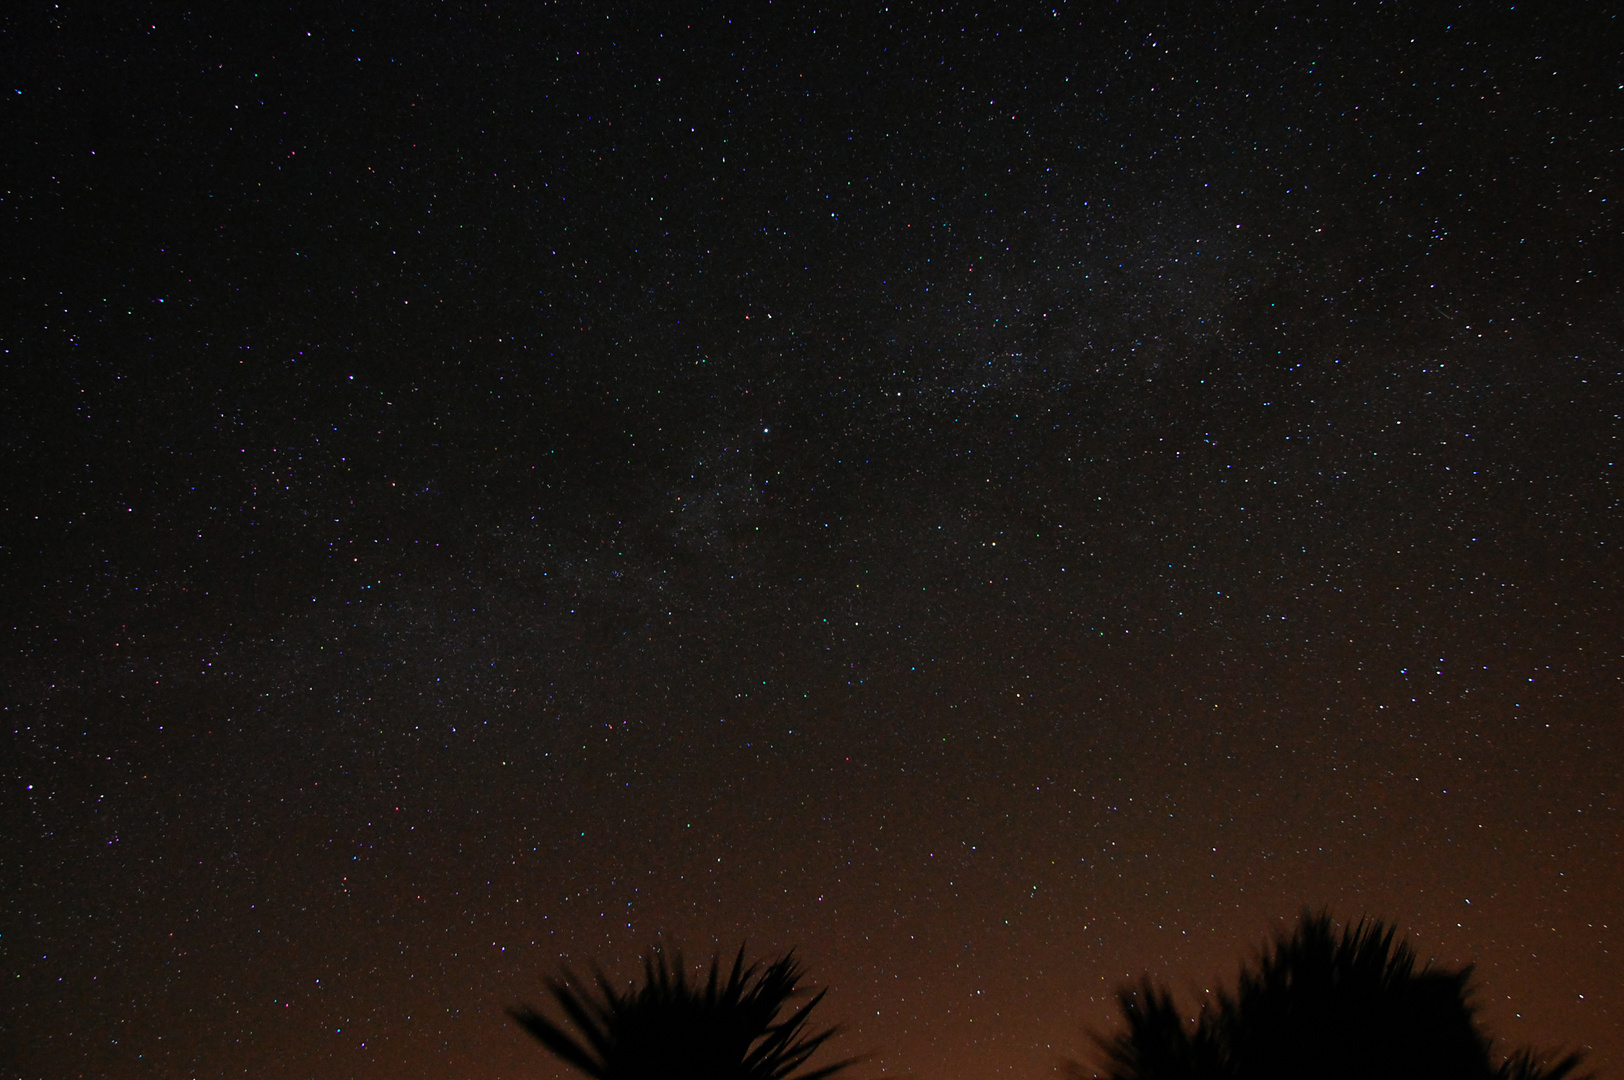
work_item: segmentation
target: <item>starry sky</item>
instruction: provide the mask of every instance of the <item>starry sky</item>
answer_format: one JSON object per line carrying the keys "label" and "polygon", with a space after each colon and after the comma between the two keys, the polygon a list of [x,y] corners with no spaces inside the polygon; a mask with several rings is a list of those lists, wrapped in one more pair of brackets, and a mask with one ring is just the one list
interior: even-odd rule
{"label": "starry sky", "polygon": [[797,948],[864,1075],[1039,1080],[1113,1021],[1115,988],[1147,971],[1193,1002],[1306,905],[1394,920],[1425,958],[1476,965],[1484,1020],[1506,1043],[1587,1048],[1603,1075],[1624,1076],[1624,615],[1620,483],[1624,94],[1618,17],[1593,4],[1077,4],[964,7],[486,3],[151,5],[26,2],[0,16],[3,264],[0,896],[5,1072],[28,1077],[527,1078],[564,1073],[504,1017],[563,962],[623,976],[661,935],[700,958]]}

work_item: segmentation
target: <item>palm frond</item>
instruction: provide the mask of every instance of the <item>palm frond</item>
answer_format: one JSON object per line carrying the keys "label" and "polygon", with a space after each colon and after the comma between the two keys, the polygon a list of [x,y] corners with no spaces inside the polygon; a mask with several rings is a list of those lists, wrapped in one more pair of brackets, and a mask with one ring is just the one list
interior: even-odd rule
{"label": "palm frond", "polygon": [[[1444,968],[1423,964],[1390,924],[1368,919],[1336,929],[1327,913],[1305,910],[1294,930],[1277,935],[1241,972],[1234,993],[1222,992],[1190,1022],[1181,1017],[1170,994],[1146,977],[1138,987],[1118,991],[1123,1028],[1112,1036],[1092,1035],[1109,1080],[1274,1080],[1281,1077],[1362,1078],[1379,1076],[1391,1080],[1590,1080],[1576,1073],[1582,1057],[1574,1053],[1547,1064],[1526,1050],[1494,1066],[1490,1041],[1478,1025],[1472,1001],[1472,967]],[[1088,1075],[1080,1064],[1068,1063],[1069,1080]]]}
{"label": "palm frond", "polygon": [[1549,1064],[1543,1063],[1541,1056],[1529,1049],[1524,1049],[1506,1059],[1494,1073],[1494,1080],[1594,1080],[1595,1073],[1577,1073],[1584,1059],[1584,1054],[1577,1052],[1570,1053]]}
{"label": "palm frond", "polygon": [[809,1016],[825,995],[821,991],[781,1020],[780,1016],[796,993],[804,970],[791,952],[766,965],[747,964],[741,947],[724,977],[720,957],[713,957],[703,982],[692,981],[679,950],[654,949],[642,957],[642,984],[620,991],[597,969],[593,989],[569,969],[545,984],[569,1023],[570,1029],[531,1008],[508,1010],[515,1022],[557,1057],[596,1080],[825,1080],[860,1060],[854,1057],[802,1072],[809,1061],[839,1029],[808,1030]]}
{"label": "palm frond", "polygon": [[[1125,987],[1118,992],[1118,1001],[1127,1029],[1111,1037],[1092,1031],[1090,1036],[1101,1053],[1108,1080],[1196,1080],[1219,1075],[1221,1069],[1210,1011],[1204,1008],[1192,1026],[1184,1019],[1170,992],[1155,985],[1147,975],[1136,989]],[[1080,1066],[1070,1069],[1072,1077],[1082,1077]]]}

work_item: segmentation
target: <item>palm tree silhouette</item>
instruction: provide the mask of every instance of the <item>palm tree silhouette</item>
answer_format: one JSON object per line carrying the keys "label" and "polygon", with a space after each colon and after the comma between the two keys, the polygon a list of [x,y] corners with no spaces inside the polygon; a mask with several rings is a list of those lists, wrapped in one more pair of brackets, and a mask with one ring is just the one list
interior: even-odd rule
{"label": "palm tree silhouette", "polygon": [[[1201,1080],[1228,1075],[1217,1038],[1217,1027],[1205,1018],[1192,1029],[1187,1026],[1168,991],[1157,988],[1146,975],[1137,989],[1123,988],[1117,995],[1127,1030],[1110,1039],[1095,1033],[1094,1038],[1105,1057],[1111,1080]],[[1076,1063],[1067,1063],[1071,1080],[1084,1080],[1090,1074]]]}
{"label": "palm tree silhouette", "polygon": [[691,983],[679,950],[668,960],[664,951],[656,947],[643,957],[643,985],[621,991],[598,969],[590,986],[569,969],[546,981],[547,990],[575,1028],[573,1033],[530,1007],[509,1010],[509,1015],[553,1054],[597,1080],[824,1080],[859,1060],[854,1058],[796,1073],[839,1028],[808,1031],[808,1018],[827,991],[820,991],[782,1020],[778,1018],[795,994],[804,970],[791,952],[766,965],[745,965],[742,946],[725,981],[721,977],[718,957],[713,957],[705,984]]}
{"label": "palm tree silhouette", "polygon": [[[1574,1053],[1546,1066],[1530,1051],[1521,1051],[1495,1067],[1490,1042],[1477,1025],[1470,1001],[1472,967],[1440,969],[1417,965],[1416,953],[1383,922],[1362,920],[1336,932],[1328,915],[1305,911],[1294,932],[1278,936],[1251,968],[1243,967],[1235,994],[1222,993],[1187,1023],[1168,992],[1145,979],[1139,988],[1118,993],[1126,1029],[1113,1036],[1094,1035],[1110,1080],[1274,1080],[1293,1076],[1348,1080],[1380,1077],[1395,1080],[1573,1080],[1582,1057]],[[1085,1075],[1081,1066],[1069,1064],[1073,1077]]]}

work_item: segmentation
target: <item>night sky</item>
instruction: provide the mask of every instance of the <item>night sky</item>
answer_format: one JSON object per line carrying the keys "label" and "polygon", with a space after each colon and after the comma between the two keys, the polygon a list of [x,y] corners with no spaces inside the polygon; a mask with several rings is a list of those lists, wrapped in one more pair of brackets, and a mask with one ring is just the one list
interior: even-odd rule
{"label": "night sky", "polygon": [[698,961],[747,943],[753,957],[797,947],[863,1075],[1044,1080],[1114,1020],[1114,989],[1148,971],[1193,1004],[1304,906],[1388,918],[1439,964],[1476,963],[1485,1023],[1510,1046],[1586,1048],[1604,1076],[1624,1076],[1624,565],[1618,458],[1624,408],[1624,27],[1599,4],[1271,4],[1168,13],[1149,3],[957,8],[471,3],[152,6],[24,2],[1,16],[0,586],[2,1073],[24,1077],[514,1078],[564,1075],[505,1015],[563,963],[625,975],[662,934]]}

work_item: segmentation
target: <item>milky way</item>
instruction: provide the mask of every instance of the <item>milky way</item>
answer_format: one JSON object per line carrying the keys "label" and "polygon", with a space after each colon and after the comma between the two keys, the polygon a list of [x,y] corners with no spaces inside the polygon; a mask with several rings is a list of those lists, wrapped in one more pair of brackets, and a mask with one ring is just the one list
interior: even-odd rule
{"label": "milky way", "polygon": [[927,14],[489,4],[260,13],[29,10],[8,28],[5,358],[5,944],[17,1074],[383,1077],[562,1075],[504,1015],[564,962],[625,973],[661,934],[697,955],[796,948],[873,1074],[1043,1077],[1112,1022],[1116,986],[1146,971],[1183,991],[1213,989],[1303,905],[1394,920],[1425,958],[1477,965],[1484,1021],[1509,1044],[1585,1047],[1604,1076],[1622,1065],[1620,734],[1618,83],[1612,19],[1482,4],[1446,17],[1355,6],[1336,16],[1287,5],[1190,21],[1140,9],[1058,7],[1001,23],[965,11]]}

